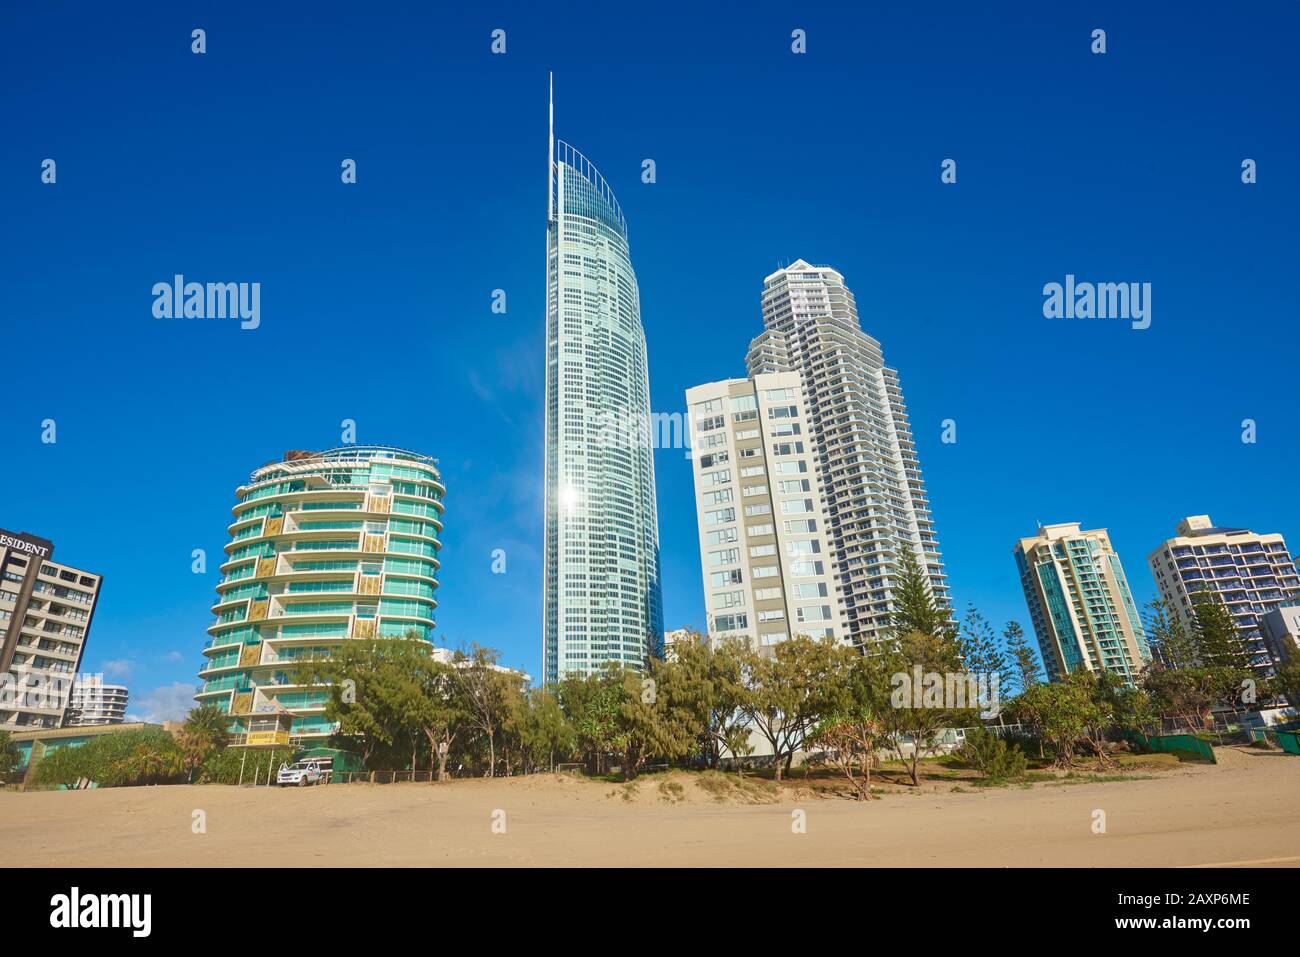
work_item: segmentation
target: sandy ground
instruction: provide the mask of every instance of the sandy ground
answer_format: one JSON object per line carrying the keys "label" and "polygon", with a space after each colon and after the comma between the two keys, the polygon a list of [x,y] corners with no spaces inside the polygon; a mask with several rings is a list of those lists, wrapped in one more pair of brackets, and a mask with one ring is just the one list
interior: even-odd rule
{"label": "sandy ground", "polygon": [[[805,788],[755,788],[717,796],[690,774],[643,777],[630,795],[617,785],[557,776],[457,781],[446,784],[341,785],[296,789],[179,786],[0,794],[0,847],[8,866],[315,866],[530,866],[773,866],[1134,866],[1201,865],[1300,866],[1300,757],[1220,748],[1218,766],[1183,765],[1149,779],[956,791],[938,784],[919,794],[896,791],[867,804],[819,796]],[[1105,834],[1093,833],[1096,810],[1105,812]],[[206,833],[193,833],[195,811],[204,812]],[[797,811],[804,812],[806,832],[792,830]]]}

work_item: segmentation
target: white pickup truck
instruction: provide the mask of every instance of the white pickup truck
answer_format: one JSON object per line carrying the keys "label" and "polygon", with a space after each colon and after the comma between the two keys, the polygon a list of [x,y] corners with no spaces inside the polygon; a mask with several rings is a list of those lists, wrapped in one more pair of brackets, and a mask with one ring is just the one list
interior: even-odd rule
{"label": "white pickup truck", "polygon": [[314,762],[303,761],[290,764],[281,764],[277,774],[277,782],[280,787],[293,785],[302,786],[318,784],[322,777],[320,766]]}

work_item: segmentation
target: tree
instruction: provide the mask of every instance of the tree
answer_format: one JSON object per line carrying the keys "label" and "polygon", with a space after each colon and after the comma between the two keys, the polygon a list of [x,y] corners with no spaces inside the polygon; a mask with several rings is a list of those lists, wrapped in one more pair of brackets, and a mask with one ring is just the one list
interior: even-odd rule
{"label": "tree", "polygon": [[845,670],[834,682],[840,689],[836,708],[822,718],[809,740],[810,745],[821,748],[829,764],[841,772],[854,789],[858,801],[870,798],[871,773],[885,728],[878,716],[880,701],[877,682],[873,678],[873,663],[862,655],[850,659],[839,658],[833,663]]}
{"label": "tree", "polygon": [[607,671],[588,676],[571,675],[561,680],[556,689],[557,699],[573,730],[576,747],[580,757],[590,773],[603,773],[607,757],[618,750],[617,737],[617,716],[622,690],[617,685],[613,675]]}
{"label": "tree", "polygon": [[1014,699],[1010,708],[1012,714],[1019,722],[1036,727],[1046,741],[1051,743],[1055,753],[1054,766],[1060,768],[1072,767],[1076,744],[1090,729],[1103,723],[1093,693],[1092,675],[1085,671],[1071,674],[1061,681],[1033,686]]}
{"label": "tree", "polygon": [[[889,705],[878,708],[886,738],[907,770],[913,786],[919,786],[919,762],[936,750],[943,730],[977,721],[971,708],[958,708],[956,701],[945,701],[946,677],[962,673],[960,649],[951,631],[942,628],[937,633],[910,632],[866,658],[865,668],[871,668],[866,680],[878,698],[884,696]],[[925,690],[918,700],[914,678],[921,674]],[[933,684],[935,679],[940,683],[935,695]]]}
{"label": "tree", "polygon": [[31,774],[33,783],[39,786],[64,784],[71,785],[84,778],[95,782],[101,787],[129,786],[181,780],[184,773],[184,757],[178,745],[169,733],[157,728],[147,728],[137,731],[118,731],[96,736],[81,746],[64,746],[48,752],[33,766]]}
{"label": "tree", "polygon": [[652,658],[650,665],[650,676],[646,677],[636,670],[628,668],[617,670],[612,675],[620,692],[615,724],[615,741],[621,749],[623,775],[626,780],[634,779],[647,756],[654,755],[671,761],[689,752],[694,737],[688,709],[674,705],[670,695],[661,694],[656,677],[674,666]]}
{"label": "tree", "polygon": [[709,767],[716,768],[722,752],[727,751],[740,757],[727,742],[748,742],[749,732],[745,715],[741,708],[744,691],[742,656],[746,646],[735,639],[713,645],[697,640],[678,642],[676,659],[658,670],[659,692],[670,700],[675,708],[681,709],[696,730],[696,748]]}
{"label": "tree", "polygon": [[420,732],[421,721],[430,705],[425,684],[426,673],[432,664],[428,643],[402,638],[343,641],[327,658],[311,659],[299,667],[295,680],[304,683],[326,683],[331,691],[325,703],[325,717],[339,723],[338,738],[361,754],[366,766],[404,764],[409,754],[406,749]]}
{"label": "tree", "polygon": [[1288,702],[1293,709],[1300,709],[1300,654],[1293,652],[1277,667],[1276,685],[1281,694],[1285,695]]}
{"label": "tree", "polygon": [[485,737],[488,749],[487,776],[494,777],[496,768],[496,738],[506,721],[510,708],[511,686],[518,692],[518,680],[514,675],[497,667],[498,652],[473,644],[469,652],[458,652],[453,659],[453,673],[467,708],[468,723]]}
{"label": "tree", "polygon": [[184,765],[191,780],[195,772],[205,761],[211,752],[224,747],[229,737],[227,730],[230,716],[215,704],[206,703],[192,709],[188,714],[181,730],[177,735],[177,742],[183,754]]}
{"label": "tree", "polygon": [[437,661],[430,656],[420,663],[417,680],[420,697],[415,719],[421,732],[429,743],[431,756],[437,763],[436,775],[439,782],[446,779],[447,762],[453,747],[465,728],[467,721],[468,705],[461,693],[461,684],[456,680],[454,666]]}
{"label": "tree", "polygon": [[781,781],[783,770],[788,771],[795,752],[800,750],[823,716],[834,711],[843,689],[836,684],[836,677],[844,672],[843,662],[856,653],[845,647],[799,635],[776,644],[772,656],[753,651],[745,651],[741,656],[744,687],[741,708],[749,724],[767,740],[774,755],[776,781]]}
{"label": "tree", "polygon": [[1200,664],[1209,667],[1222,667],[1249,674],[1251,667],[1250,656],[1230,611],[1217,595],[1201,593],[1192,601],[1199,647]]}
{"label": "tree", "polygon": [[983,774],[985,778],[994,781],[1023,778],[1027,769],[1027,760],[1018,745],[1010,745],[1004,740],[983,727],[976,727],[967,734],[959,753],[963,761]]}
{"label": "tree", "polygon": [[7,782],[17,773],[23,756],[18,746],[13,740],[10,731],[0,730],[0,782]]}
{"label": "tree", "polygon": [[914,632],[934,636],[945,635],[951,637],[953,630],[950,611],[936,602],[931,587],[929,578],[918,562],[910,544],[904,543],[899,549],[893,591],[894,610],[891,616],[891,633],[896,639]]}
{"label": "tree", "polygon": [[523,700],[523,707],[518,709],[513,718],[525,760],[534,767],[543,765],[549,770],[554,771],[557,757],[567,757],[574,747],[575,739],[573,729],[560,706],[555,693],[547,689],[533,689]]}
{"label": "tree", "polygon": [[1018,679],[1019,673],[1012,661],[999,644],[992,626],[971,603],[961,625],[958,635],[958,642],[963,666],[967,672],[988,679],[991,695],[996,696],[992,704],[996,705],[1001,696],[1008,695]]}
{"label": "tree", "polygon": [[1174,611],[1171,604],[1161,599],[1154,599],[1145,606],[1144,624],[1149,643],[1156,652],[1156,660],[1161,666],[1176,669],[1195,668],[1201,663],[1201,654],[1196,634],[1188,630]]}
{"label": "tree", "polygon": [[1023,629],[1019,623],[1013,620],[1007,622],[1003,634],[1008,656],[1015,670],[1015,690],[1022,692],[1041,681],[1041,671],[1037,654],[1027,640]]}

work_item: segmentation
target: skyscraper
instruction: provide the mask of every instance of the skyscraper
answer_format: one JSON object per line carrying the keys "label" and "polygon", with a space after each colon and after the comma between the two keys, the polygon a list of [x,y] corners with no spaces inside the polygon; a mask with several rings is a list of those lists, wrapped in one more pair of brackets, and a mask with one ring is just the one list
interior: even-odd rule
{"label": "skyscraper", "polygon": [[[645,337],[640,318],[638,285],[631,263],[625,218],[615,196],[597,169],[574,147],[555,139],[552,104],[548,148],[547,270],[543,672],[547,684],[568,675],[597,672],[606,661],[635,666],[662,652],[662,624],[658,536],[653,459],[649,439],[649,388]],[[610,425],[631,422],[631,430]]]}
{"label": "skyscraper", "polygon": [[1049,679],[1058,680],[1079,669],[1113,672],[1132,685],[1151,657],[1144,629],[1119,558],[1105,530],[1082,531],[1079,522],[1042,526],[1035,537],[1021,539],[1013,549],[1029,611]]}
{"label": "skyscraper", "polygon": [[861,644],[880,637],[891,621],[893,581],[900,549],[911,549],[928,575],[934,597],[942,606],[950,606],[950,593],[897,373],[885,365],[879,342],[862,331],[853,294],[837,270],[799,260],[765,278],[761,303],[765,331],[752,341],[747,358],[749,375],[792,371],[800,373],[804,399],[839,579],[841,613],[851,641]]}
{"label": "skyscraper", "polygon": [[1177,534],[1152,552],[1148,560],[1162,599],[1170,606],[1174,615],[1189,629],[1195,624],[1194,604],[1199,593],[1220,598],[1231,613],[1253,667],[1263,676],[1269,676],[1287,651],[1269,639],[1262,627],[1262,618],[1274,609],[1300,601],[1300,580],[1281,533],[1260,534],[1246,529],[1215,526],[1207,514],[1185,517],[1177,526]]}
{"label": "skyscraper", "polygon": [[836,572],[820,482],[814,462],[800,375],[789,371],[707,384],[686,390],[691,427],[700,548],[709,640],[742,639],[766,655],[793,634],[840,642],[847,639],[836,589]]}
{"label": "skyscraper", "polygon": [[295,672],[306,661],[328,657],[341,642],[352,639],[403,638],[432,641],[445,491],[435,459],[391,447],[351,445],[322,452],[293,451],[254,472],[249,482],[237,488],[216,602],[196,699],[216,705],[229,715],[233,744],[253,747],[321,743],[337,728],[324,714],[329,692],[322,684],[300,683]]}

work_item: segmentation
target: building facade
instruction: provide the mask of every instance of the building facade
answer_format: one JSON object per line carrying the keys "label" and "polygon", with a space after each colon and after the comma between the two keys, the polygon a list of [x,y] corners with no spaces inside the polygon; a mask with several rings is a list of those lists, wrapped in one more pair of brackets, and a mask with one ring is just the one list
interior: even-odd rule
{"label": "building facade", "polygon": [[862,331],[854,296],[837,270],[799,260],[765,278],[761,304],[765,331],[752,341],[747,358],[749,375],[792,371],[800,374],[808,427],[808,442],[824,494],[828,524],[826,544],[832,549],[837,567],[840,615],[853,643],[862,644],[880,637],[888,630],[893,610],[893,588],[900,549],[910,549],[926,572],[936,601],[945,608],[952,605],[948,583],[897,372],[885,365],[879,342]]}
{"label": "building facade", "polygon": [[1276,651],[1280,660],[1287,660],[1300,656],[1300,605],[1284,605],[1273,609],[1261,618],[1261,624],[1266,639]]}
{"label": "building facade", "polygon": [[1281,533],[1260,534],[1246,529],[1216,527],[1207,514],[1185,517],[1177,527],[1176,534],[1151,553],[1148,559],[1160,596],[1187,629],[1195,626],[1194,601],[1200,592],[1219,597],[1230,611],[1253,667],[1264,676],[1271,675],[1283,652],[1269,641],[1260,620],[1275,608],[1300,602],[1300,579]]}
{"label": "building facade", "polygon": [[645,337],[640,318],[639,291],[631,262],[625,217],[611,189],[596,168],[574,148],[554,138],[552,121],[548,161],[546,371],[543,639],[544,682],[550,684],[569,674],[594,674],[607,662],[636,667],[662,652],[662,609],[653,454],[649,437],[649,388]]}
{"label": "building facade", "polygon": [[0,530],[0,729],[13,731],[60,728],[68,706],[74,678],[80,665],[102,583],[102,576],[53,561],[54,544],[48,540],[24,533]]}
{"label": "building facade", "polygon": [[837,570],[823,492],[810,433],[808,407],[798,372],[778,372],[696,386],[685,392],[692,437],[697,520],[709,640],[743,639],[753,647],[768,651],[792,635],[843,641],[850,639],[836,585]]}
{"label": "building facade", "polygon": [[129,701],[129,689],[124,685],[104,683],[102,675],[79,675],[73,684],[70,703],[67,713],[66,727],[83,727],[120,724],[124,722]]}
{"label": "building facade", "polygon": [[434,458],[384,446],[348,446],[322,452],[287,452],[283,460],[259,468],[237,492],[221,574],[196,700],[216,704],[229,714],[234,744],[252,746],[312,745],[323,741],[335,728],[323,715],[329,689],[299,682],[295,673],[304,660],[329,656],[333,648],[350,639],[403,638],[432,642],[445,490]]}
{"label": "building facade", "polygon": [[1152,658],[1145,631],[1120,560],[1105,529],[1083,531],[1079,523],[1040,526],[1037,536],[1021,539],[1013,549],[1035,634],[1049,679],[1055,681],[1079,669],[1114,672],[1131,685]]}

